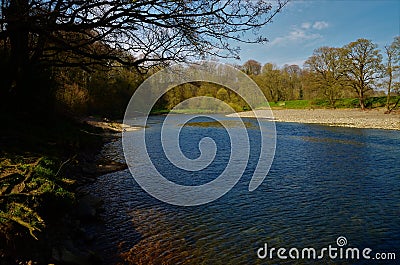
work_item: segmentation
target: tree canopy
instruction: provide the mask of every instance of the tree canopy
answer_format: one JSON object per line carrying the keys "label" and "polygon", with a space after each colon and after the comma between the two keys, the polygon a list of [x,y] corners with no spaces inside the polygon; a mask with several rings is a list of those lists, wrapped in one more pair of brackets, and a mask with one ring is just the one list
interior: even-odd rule
{"label": "tree canopy", "polygon": [[396,36],[390,46],[389,44],[384,47],[384,52],[386,56],[386,62],[383,67],[383,75],[384,79],[383,83],[386,88],[387,92],[387,97],[386,108],[389,113],[398,105],[399,101],[396,102],[394,106],[390,106],[390,102],[392,90],[396,92],[400,92],[400,83],[399,79],[400,73],[400,65],[399,67],[400,59],[400,36]]}
{"label": "tree canopy", "polygon": [[266,38],[255,32],[270,21],[286,4],[289,0],[277,0],[272,2],[247,0],[229,0],[225,1],[213,0],[188,1],[182,0],[165,1],[161,0],[139,0],[131,1],[87,0],[83,1],[69,0],[3,0],[0,7],[0,42],[5,63],[7,81],[3,81],[2,97],[7,91],[22,95],[26,93],[21,91],[24,83],[21,79],[26,79],[35,64],[55,66],[87,67],[99,64],[110,66],[123,65],[143,68],[170,61],[185,61],[191,58],[203,58],[207,56],[220,57],[238,57],[240,51],[231,45],[232,41],[254,43],[265,42]]}
{"label": "tree canopy", "polygon": [[[243,34],[248,31],[257,29],[271,21],[272,17],[285,5],[287,1],[276,1],[276,5],[263,1],[233,0],[221,1],[215,0],[209,1],[188,1],[178,0],[172,1],[150,0],[123,1],[93,0],[82,1],[68,0],[4,0],[1,7],[0,40],[9,41],[12,48],[23,51],[22,55],[33,59],[49,61],[57,60],[57,63],[76,64],[75,58],[84,56],[88,60],[80,60],[78,64],[91,64],[101,59],[114,60],[124,64],[139,65],[152,61],[183,60],[191,56],[195,57],[209,55],[221,57],[238,56],[238,50],[230,45],[229,40],[235,40],[243,42],[262,42],[267,40],[264,36],[252,34],[252,39],[245,38]],[[62,52],[69,52],[69,56],[57,56]],[[20,45],[15,48],[17,39]]]}
{"label": "tree canopy", "polygon": [[345,84],[344,80],[345,74],[344,51],[342,48],[320,47],[314,51],[313,55],[309,57],[305,63],[305,66],[310,70],[317,74],[314,79],[315,81],[322,91],[323,96],[329,100],[331,106],[334,106],[336,99],[340,97],[343,89],[342,89]]}
{"label": "tree canopy", "polygon": [[365,110],[365,105],[364,101],[366,92],[373,89],[373,87],[376,83],[376,81],[380,76],[379,72],[382,70],[382,56],[377,48],[377,45],[366,39],[358,39],[358,40],[350,43],[344,47],[345,51],[346,73],[350,84],[354,90],[358,95],[361,109]]}

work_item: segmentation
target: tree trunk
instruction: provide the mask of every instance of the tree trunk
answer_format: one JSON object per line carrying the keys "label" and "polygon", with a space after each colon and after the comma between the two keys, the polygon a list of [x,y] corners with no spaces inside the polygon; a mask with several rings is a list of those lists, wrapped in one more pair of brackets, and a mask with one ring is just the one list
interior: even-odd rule
{"label": "tree trunk", "polygon": [[362,89],[360,89],[359,92],[359,102],[361,110],[365,111],[363,110],[365,110],[365,105],[364,94]]}
{"label": "tree trunk", "polygon": [[13,102],[8,102],[14,104],[18,101],[18,105],[22,105],[26,103],[24,99],[30,98],[27,94],[27,70],[29,66],[29,35],[27,21],[26,21],[29,11],[29,0],[11,0],[6,13],[6,18],[8,22],[7,31],[9,33],[10,47],[9,70],[10,71],[8,93],[9,99]]}
{"label": "tree trunk", "polygon": [[392,77],[392,73],[390,70],[389,77],[388,85],[387,94],[386,107],[388,112],[392,111],[390,109],[390,103],[391,93]]}

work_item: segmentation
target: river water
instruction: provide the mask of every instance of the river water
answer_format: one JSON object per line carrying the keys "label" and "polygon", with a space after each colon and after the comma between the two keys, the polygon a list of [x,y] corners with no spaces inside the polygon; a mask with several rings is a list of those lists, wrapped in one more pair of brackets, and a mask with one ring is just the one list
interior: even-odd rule
{"label": "river water", "polygon": [[[113,264],[124,261],[131,264],[320,264],[322,260],[288,258],[283,260],[275,255],[261,260],[256,252],[267,244],[268,248],[295,248],[299,249],[311,247],[318,251],[330,245],[338,248],[336,240],[341,236],[348,240],[344,248],[372,249],[371,256],[375,253],[396,253],[397,262],[400,258],[400,132],[396,131],[344,128],[292,123],[276,123],[277,141],[275,157],[270,171],[261,186],[253,192],[248,192],[248,186],[258,158],[260,137],[256,126],[251,126],[254,120],[246,119],[252,149],[246,171],[233,189],[216,201],[200,206],[185,207],[169,205],[150,196],[137,184],[128,169],[100,177],[97,181],[85,187],[86,191],[104,200],[104,210],[101,214],[102,222],[86,228],[95,235],[94,247],[102,257],[105,264]],[[163,116],[152,116],[148,124],[149,152],[158,168],[162,169],[170,180],[187,185],[198,185],[211,180],[223,171],[230,148],[225,148],[228,137],[225,130],[206,119],[196,120],[196,125],[206,122],[207,126],[188,126],[182,128],[180,142],[183,154],[192,158],[199,156],[198,144],[201,137],[208,136],[215,140],[218,150],[215,160],[207,169],[197,173],[185,172],[169,164],[163,155],[159,137]],[[104,155],[120,161],[124,160],[120,138],[104,146]],[[358,260],[334,259],[327,257],[327,252],[323,258],[323,264],[387,264],[381,261],[376,263],[363,259]]]}

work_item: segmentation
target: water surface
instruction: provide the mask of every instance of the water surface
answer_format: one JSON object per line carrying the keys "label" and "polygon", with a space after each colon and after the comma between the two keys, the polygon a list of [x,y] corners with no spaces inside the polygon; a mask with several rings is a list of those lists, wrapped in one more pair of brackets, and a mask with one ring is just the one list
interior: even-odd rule
{"label": "water surface", "polygon": [[[336,244],[337,237],[346,236],[349,247],[370,248],[375,252],[395,252],[399,260],[400,230],[400,132],[394,131],[332,127],[291,123],[276,123],[277,137],[276,155],[268,176],[257,190],[249,193],[248,185],[258,159],[260,134],[253,119],[246,119],[252,150],[247,168],[243,176],[232,190],[219,199],[206,205],[191,207],[181,207],[169,205],[154,199],[138,186],[127,170],[103,176],[84,189],[106,201],[102,215],[103,223],[87,228],[97,233],[95,245],[102,255],[106,264],[118,262],[118,254],[134,264],[212,264],[315,264],[319,261],[258,260],[256,251],[266,243],[272,247],[300,248],[307,247],[321,248]],[[207,119],[197,119],[193,125],[183,127],[180,140],[182,152],[189,158],[199,157],[198,142],[204,136],[212,137],[217,144],[218,149],[215,161],[202,172],[186,172],[171,165],[161,151],[160,130],[163,116],[152,116],[148,125],[149,152],[156,166],[165,173],[167,178],[180,184],[197,185],[210,181],[223,171],[229,157],[229,138],[224,128]],[[123,160],[120,138],[105,147],[105,154],[116,159]],[[324,264],[375,264],[362,261],[337,261],[325,260]],[[180,124],[177,117],[176,124]],[[207,124],[195,125],[203,122]]]}

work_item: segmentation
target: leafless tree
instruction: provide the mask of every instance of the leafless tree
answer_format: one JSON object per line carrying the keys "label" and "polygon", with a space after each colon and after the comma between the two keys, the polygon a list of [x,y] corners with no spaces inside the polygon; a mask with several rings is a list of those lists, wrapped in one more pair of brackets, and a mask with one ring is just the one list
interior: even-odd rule
{"label": "leafless tree", "polygon": [[257,34],[257,30],[271,21],[274,16],[286,5],[289,0],[276,0],[272,2],[261,0],[201,0],[195,1],[187,0],[35,0],[2,0],[0,8],[0,42],[9,63],[10,73],[9,77],[11,87],[19,83],[32,65],[39,62],[55,66],[76,66],[83,67],[101,63],[144,67],[170,61],[185,61],[191,58],[203,58],[207,56],[222,57],[238,57],[239,50],[230,44],[236,42],[257,43],[266,41],[265,37]]}
{"label": "leafless tree", "polygon": [[261,63],[258,62],[258,61],[251,59],[247,61],[243,64],[243,70],[246,74],[253,75],[259,75],[261,72]]}
{"label": "leafless tree", "polygon": [[387,113],[390,113],[399,103],[400,99],[396,102],[394,106],[391,106],[391,94],[393,90],[397,92],[400,91],[400,84],[399,80],[400,72],[400,65],[399,67],[400,59],[400,36],[396,36],[394,40],[391,45],[385,46],[386,63],[385,63],[383,71],[384,75],[384,84],[387,90],[387,101],[386,103]]}

